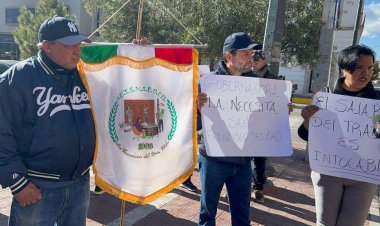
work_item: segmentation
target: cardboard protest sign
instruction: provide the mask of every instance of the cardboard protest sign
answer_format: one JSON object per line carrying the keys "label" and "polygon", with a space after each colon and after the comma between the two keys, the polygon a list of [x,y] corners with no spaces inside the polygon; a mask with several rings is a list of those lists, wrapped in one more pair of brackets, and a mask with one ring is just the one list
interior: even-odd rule
{"label": "cardboard protest sign", "polygon": [[202,77],[200,81],[201,88],[201,92],[206,93],[209,99],[207,104],[201,109],[202,117],[202,125],[203,135],[205,139],[206,151],[209,156],[288,156],[292,154],[292,148],[289,121],[288,105],[292,89],[291,81],[275,80],[237,76],[230,76],[209,74]]}
{"label": "cardboard protest sign", "polygon": [[380,140],[375,138],[374,131],[374,118],[378,118],[380,114],[380,101],[368,99],[318,92],[313,99],[313,104],[321,108],[317,113],[310,118],[309,125],[309,158],[311,167],[313,171],[328,175],[372,183],[380,184]]}
{"label": "cardboard protest sign", "polygon": [[209,65],[198,65],[198,69],[199,73],[198,72],[199,77],[201,77],[206,74],[210,73],[210,69]]}

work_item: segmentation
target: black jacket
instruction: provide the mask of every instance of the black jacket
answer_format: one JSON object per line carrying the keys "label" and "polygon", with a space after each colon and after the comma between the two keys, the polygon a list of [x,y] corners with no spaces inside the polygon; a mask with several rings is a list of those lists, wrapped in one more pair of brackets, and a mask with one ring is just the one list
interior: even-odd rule
{"label": "black jacket", "polygon": [[93,119],[87,92],[76,69],[70,70],[64,69],[53,62],[41,51],[38,56],[30,58],[15,65],[0,77],[0,183],[4,188],[9,186],[13,194],[22,190],[33,178],[60,182],[74,180],[87,173],[92,163],[95,149],[95,132]]}
{"label": "black jacket", "polygon": [[[332,93],[337,94],[350,96],[354,96],[364,98],[380,100],[380,92],[374,89],[374,88],[371,82],[370,82],[360,91],[356,92],[352,92],[345,90],[342,86],[342,84],[344,80],[344,78],[339,78],[336,82],[333,89]],[[299,137],[306,141],[308,140],[308,131],[304,126],[302,123],[298,129],[298,133]]]}
{"label": "black jacket", "polygon": [[261,69],[263,70],[252,72],[254,73],[254,77],[264,78],[271,79],[279,79],[279,77],[269,72],[268,67],[268,65],[266,65]]}

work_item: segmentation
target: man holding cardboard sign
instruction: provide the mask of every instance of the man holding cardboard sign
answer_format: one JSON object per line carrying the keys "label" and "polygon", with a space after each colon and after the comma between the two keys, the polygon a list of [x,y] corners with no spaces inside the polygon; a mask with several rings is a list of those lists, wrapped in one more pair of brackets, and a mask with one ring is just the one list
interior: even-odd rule
{"label": "man holding cardboard sign", "polygon": [[[199,225],[215,225],[215,218],[220,194],[224,184],[226,184],[230,203],[230,209],[232,221],[232,225],[237,225],[241,226],[250,225],[250,197],[252,169],[250,163],[253,157],[211,157],[207,156],[202,136],[199,143],[200,160],[202,164],[201,171],[201,181],[202,185],[201,198],[201,208],[200,212]],[[226,38],[223,48],[223,52],[226,61],[222,61],[214,73],[216,74],[238,76],[250,76],[250,72],[252,64],[252,55],[254,45],[246,33],[241,32],[234,33]],[[207,95],[204,93],[200,93],[197,100],[198,104],[198,111],[207,103]],[[198,121],[202,120],[198,114]]]}

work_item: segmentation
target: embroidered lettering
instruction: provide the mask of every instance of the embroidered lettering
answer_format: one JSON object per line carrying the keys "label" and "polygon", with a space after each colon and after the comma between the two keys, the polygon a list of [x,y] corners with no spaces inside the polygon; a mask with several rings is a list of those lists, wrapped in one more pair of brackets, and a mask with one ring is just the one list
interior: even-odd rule
{"label": "embroidered lettering", "polygon": [[[55,94],[52,95],[53,87],[48,88],[44,87],[37,87],[33,89],[33,94],[38,93],[36,102],[39,107],[37,111],[37,116],[43,116],[47,111],[51,105],[60,105],[53,108],[50,113],[50,117],[60,111],[67,110],[71,110],[71,108],[74,110],[90,109],[90,105],[88,103],[88,96],[86,92],[79,92],[81,91],[80,87],[76,86],[75,85],[72,95],[67,96],[63,95]],[[67,100],[71,103],[71,107],[67,104]]]}

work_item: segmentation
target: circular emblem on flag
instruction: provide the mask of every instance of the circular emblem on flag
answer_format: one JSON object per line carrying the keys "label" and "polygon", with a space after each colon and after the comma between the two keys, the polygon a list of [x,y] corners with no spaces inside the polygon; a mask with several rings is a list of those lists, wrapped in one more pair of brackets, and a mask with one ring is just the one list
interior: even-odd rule
{"label": "circular emblem on flag", "polygon": [[[110,138],[123,153],[129,157],[136,158],[148,158],[156,156],[164,151],[169,143],[173,139],[177,126],[177,115],[175,107],[172,101],[165,96],[164,93],[152,87],[146,86],[135,86],[122,90],[118,95],[109,114],[108,121],[108,126]],[[139,92],[143,92],[143,95],[134,95]]]}

